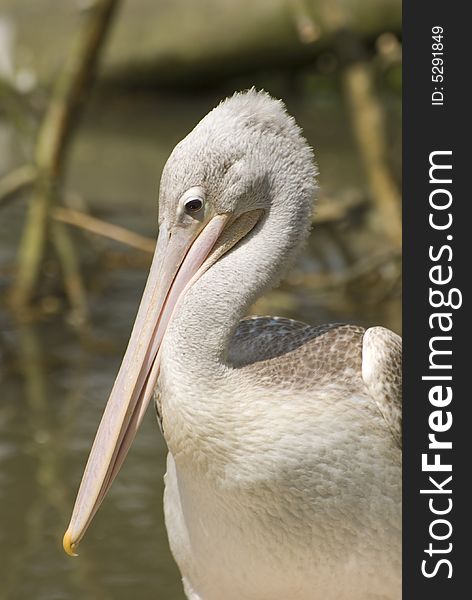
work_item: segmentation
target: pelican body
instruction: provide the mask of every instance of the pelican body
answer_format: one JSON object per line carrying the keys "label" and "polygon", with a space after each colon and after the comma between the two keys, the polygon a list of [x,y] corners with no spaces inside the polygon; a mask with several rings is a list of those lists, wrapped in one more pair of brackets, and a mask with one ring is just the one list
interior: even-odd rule
{"label": "pelican body", "polygon": [[161,428],[169,449],[165,479],[165,518],[171,549],[181,572],[186,596],[192,600],[391,600],[401,598],[401,339],[388,329],[338,325],[313,326],[273,316],[242,319],[255,299],[277,283],[295,258],[308,234],[316,189],[314,155],[281,102],[253,90],[232,96],[209,113],[173,151],[162,174],[159,205],[159,236],[150,273],[123,362],[114,385],[86,467],[64,542],[66,552],[73,554],[121,466],[150,399],[154,398]]}

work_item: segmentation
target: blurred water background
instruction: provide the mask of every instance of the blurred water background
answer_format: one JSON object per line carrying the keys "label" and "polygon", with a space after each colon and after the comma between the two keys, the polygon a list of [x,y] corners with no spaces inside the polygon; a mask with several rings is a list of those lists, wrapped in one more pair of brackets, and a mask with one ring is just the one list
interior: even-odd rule
{"label": "blurred water background", "polygon": [[[95,85],[70,143],[63,205],[154,239],[157,231],[157,199],[160,170],[173,147],[221,98],[253,85],[283,99],[314,147],[320,171],[320,197],[313,231],[305,251],[286,282],[256,303],[252,313],[285,315],[315,324],[330,321],[379,324],[401,331],[400,256],[378,211],[346,93],[343,62],[331,37],[325,36],[318,2],[180,1],[176,2],[138,0],[119,6]],[[66,226],[77,252],[87,296],[88,323],[80,322],[69,307],[56,258],[49,252],[41,268],[40,285],[30,315],[19,318],[6,300],[16,273],[18,247],[32,190],[26,187],[0,204],[0,600],[53,600],[77,598],[109,600],[183,599],[179,575],[169,552],[162,514],[162,491],[166,449],[151,409],[122,471],[82,545],[80,558],[71,560],[62,551],[61,540],[90,445],[122,356],[149,267],[151,254],[73,227]],[[33,159],[36,132],[46,109],[52,85],[91,1],[0,0],[0,180]],[[395,185],[401,186],[401,53],[398,2],[338,2],[353,18],[349,21],[365,48],[367,62],[384,123],[385,161]]]}

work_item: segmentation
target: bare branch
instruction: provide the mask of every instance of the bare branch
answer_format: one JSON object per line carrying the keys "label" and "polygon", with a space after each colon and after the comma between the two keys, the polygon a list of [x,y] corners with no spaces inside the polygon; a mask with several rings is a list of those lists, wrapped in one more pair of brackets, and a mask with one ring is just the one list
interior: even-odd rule
{"label": "bare branch", "polygon": [[381,105],[373,89],[373,79],[370,67],[366,62],[360,62],[347,66],[343,72],[343,80],[347,98],[349,104],[354,131],[365,167],[372,195],[372,201],[380,217],[384,230],[396,248],[401,249],[402,239],[401,198],[387,161],[387,145]]}
{"label": "bare branch", "polygon": [[35,163],[38,170],[36,189],[31,201],[20,246],[18,274],[11,297],[13,307],[19,310],[30,304],[36,289],[45,253],[52,207],[57,203],[64,173],[68,144],[75,124],[86,95],[89,91],[99,58],[118,0],[96,0],[92,7],[88,12],[83,27],[79,33],[75,46],[68,56],[61,73],[55,83],[50,101],[38,135],[35,151]]}
{"label": "bare branch", "polygon": [[35,181],[37,176],[37,169],[32,165],[27,164],[17,168],[5,175],[0,181],[0,207],[3,207],[8,201],[12,199],[15,194],[27,187],[32,185]]}
{"label": "bare branch", "polygon": [[121,243],[147,253],[153,253],[155,246],[155,240],[131,231],[123,227],[103,221],[79,211],[62,207],[57,207],[54,211],[53,215],[56,220],[78,227],[82,229]]}

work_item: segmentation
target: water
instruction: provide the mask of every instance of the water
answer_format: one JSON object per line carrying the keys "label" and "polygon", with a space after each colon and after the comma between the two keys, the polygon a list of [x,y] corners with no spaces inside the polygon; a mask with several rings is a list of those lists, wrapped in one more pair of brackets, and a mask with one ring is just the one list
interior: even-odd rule
{"label": "water", "polygon": [[[43,276],[47,296],[45,315],[29,325],[16,325],[5,310],[0,313],[0,600],[55,600],[81,598],[102,600],[153,599],[177,600],[183,598],[179,575],[169,551],[162,515],[162,496],[166,449],[150,409],[124,467],[82,544],[79,558],[69,559],[60,546],[88,451],[124,350],[149,265],[149,257],[100,239],[73,235],[80,248],[89,295],[91,325],[86,335],[80,335],[64,318],[65,301],[58,286],[54,264],[48,264]],[[96,99],[87,114],[72,150],[68,187],[85,200],[95,215],[154,237],[158,181],[163,162],[173,146],[216,101],[216,96],[162,98],[151,96]],[[314,323],[331,320],[386,324],[399,329],[399,297],[383,298],[377,278],[366,278],[359,302],[349,286],[316,292],[306,278],[310,274],[343,269],[342,253],[335,244],[329,229],[320,228],[313,236],[289,283],[260,301],[254,312],[295,316]],[[319,96],[315,100],[289,101],[289,108],[297,115],[317,153],[324,193],[334,199],[350,193],[366,194],[366,185],[345,114],[337,98]],[[25,205],[24,196],[0,212],[0,292],[3,296],[10,282]],[[11,129],[0,121],[1,171],[21,162],[21,149]],[[367,235],[360,225],[346,230],[346,239],[356,238],[355,256],[381,248],[381,236]],[[398,99],[391,102],[392,123],[398,125]],[[379,300],[364,301],[373,294]]]}

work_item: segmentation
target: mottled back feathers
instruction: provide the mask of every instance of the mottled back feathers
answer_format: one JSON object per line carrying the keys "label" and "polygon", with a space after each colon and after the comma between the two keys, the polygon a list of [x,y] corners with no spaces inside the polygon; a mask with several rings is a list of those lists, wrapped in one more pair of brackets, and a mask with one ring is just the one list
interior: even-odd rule
{"label": "mottled back feathers", "polygon": [[382,416],[396,443],[401,447],[401,405],[402,401],[401,352],[401,337],[380,326],[366,329],[359,326],[339,324],[327,324],[314,327],[298,321],[276,317],[251,317],[240,321],[229,346],[228,362],[234,367],[256,370],[260,378],[271,382],[272,386],[285,386],[295,390],[308,391],[329,383],[335,383],[352,393],[363,388],[372,399],[376,408]]}

